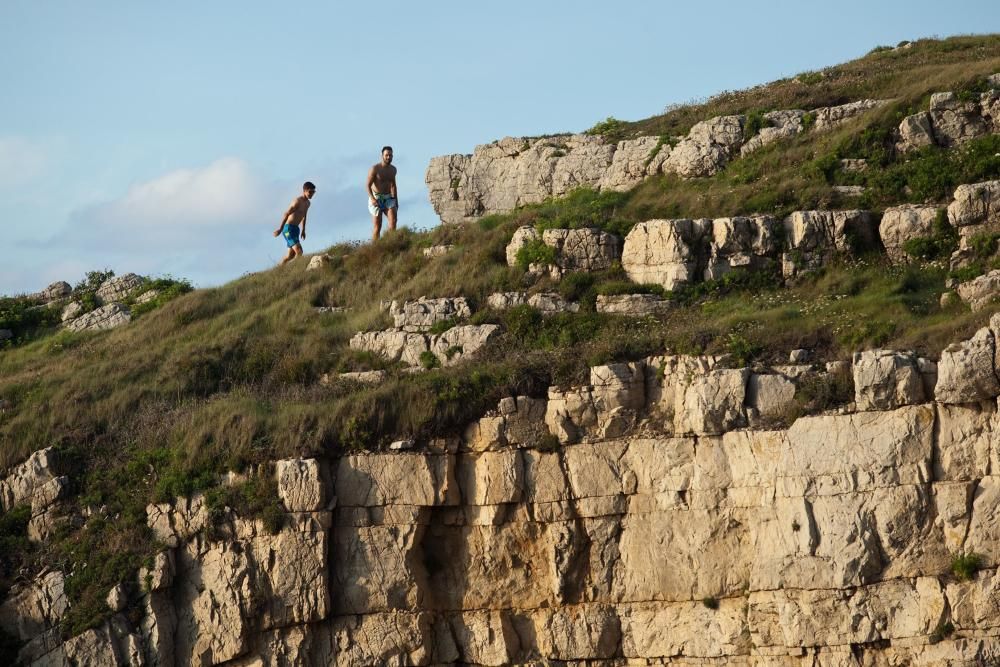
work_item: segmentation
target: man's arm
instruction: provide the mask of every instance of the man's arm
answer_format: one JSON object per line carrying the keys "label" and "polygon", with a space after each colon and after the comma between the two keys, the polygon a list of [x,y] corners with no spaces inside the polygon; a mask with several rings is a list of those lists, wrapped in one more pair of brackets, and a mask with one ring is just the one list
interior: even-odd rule
{"label": "man's arm", "polygon": [[281,232],[288,217],[294,210],[297,202],[297,200],[293,200],[292,204],[289,207],[285,212],[282,217],[278,227],[273,234],[274,236],[278,236]]}
{"label": "man's arm", "polygon": [[301,226],[301,238],[304,239],[306,238],[306,224],[307,220],[308,212],[310,205],[307,200],[303,214]]}
{"label": "man's arm", "polygon": [[394,199],[397,211],[399,207],[399,201],[397,193],[396,176],[397,171],[393,166],[392,173],[392,178],[390,186],[390,192],[393,199]]}
{"label": "man's arm", "polygon": [[370,170],[367,178],[366,187],[366,191],[370,202],[375,203],[375,199],[372,193],[372,187],[374,183],[375,179],[375,165]]}

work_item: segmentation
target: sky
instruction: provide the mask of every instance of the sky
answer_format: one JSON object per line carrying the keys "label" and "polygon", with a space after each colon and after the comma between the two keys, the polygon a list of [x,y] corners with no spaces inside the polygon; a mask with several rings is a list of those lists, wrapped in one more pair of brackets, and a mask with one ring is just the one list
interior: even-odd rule
{"label": "sky", "polygon": [[137,2],[133,0],[0,0],[0,225],[7,231],[0,245],[0,295],[34,292],[59,279],[75,284],[93,269],[190,279],[197,287],[218,285],[277,263],[286,247],[270,235],[305,179],[319,186],[310,211],[305,252],[317,252],[337,242],[371,237],[364,182],[383,145],[394,146],[402,225],[421,230],[440,224],[427,198],[424,173],[432,156],[471,151],[497,138],[584,130],[606,117],[635,120],[661,113],[664,107],[829,66],[864,55],[875,46],[932,36],[1000,32],[1000,4],[993,0],[953,0],[944,12],[940,2],[857,0],[828,3],[776,0],[767,3],[567,0],[320,2],[211,1]]}

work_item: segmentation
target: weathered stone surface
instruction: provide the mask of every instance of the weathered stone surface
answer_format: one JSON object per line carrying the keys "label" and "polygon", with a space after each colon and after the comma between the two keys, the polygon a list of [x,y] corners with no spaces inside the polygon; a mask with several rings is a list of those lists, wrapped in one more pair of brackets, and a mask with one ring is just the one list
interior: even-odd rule
{"label": "weathered stone surface", "polygon": [[599,181],[599,188],[608,190],[621,191],[628,190],[648,176],[658,173],[671,151],[671,146],[655,137],[640,137],[635,139],[625,140],[618,143],[610,165]]}
{"label": "weathered stone surface", "polygon": [[871,213],[858,210],[841,211],[798,211],[785,218],[784,225],[787,245],[789,249],[782,257],[782,270],[785,277],[791,277],[804,270],[818,268],[835,253],[852,253],[855,243],[870,247],[877,242],[877,224]]}
{"label": "weathered stone surface", "polygon": [[99,304],[105,304],[123,300],[127,298],[130,294],[142,286],[145,280],[142,277],[133,273],[129,273],[121,276],[117,276],[110,278],[102,283],[95,293]]}
{"label": "weathered stone surface", "polygon": [[376,507],[390,505],[433,506],[449,503],[450,494],[455,492],[453,470],[446,456],[426,456],[415,454],[375,454],[350,456],[340,459],[336,473],[334,487],[336,491],[338,506]]}
{"label": "weathered stone surface", "polygon": [[523,292],[504,292],[491,294],[487,300],[487,305],[492,309],[500,311],[523,305],[528,305],[538,310],[543,315],[549,315],[566,312],[578,312],[580,307],[578,303],[570,302],[566,300],[559,294],[555,292],[545,292],[528,295]]}
{"label": "weathered stone surface", "polygon": [[778,224],[776,220],[769,216],[736,217],[712,220],[709,242],[707,262],[703,275],[706,280],[716,279],[736,268],[761,269],[778,250],[774,231]]}
{"label": "weathered stone surface", "polygon": [[351,349],[370,351],[391,361],[401,361],[412,366],[418,366],[421,362],[421,354],[430,351],[442,365],[453,365],[474,354],[493,339],[499,332],[499,325],[487,324],[485,325],[466,325],[453,327],[441,334],[431,335],[394,329],[357,333],[349,342]]}
{"label": "weathered stone surface", "polygon": [[764,113],[764,118],[769,124],[748,140],[741,146],[740,151],[741,156],[745,156],[768,144],[794,136],[803,130],[802,118],[806,112],[800,110],[783,110]]}
{"label": "weathered stone surface", "polygon": [[900,140],[897,144],[897,150],[904,152],[936,144],[935,140],[931,116],[929,112],[919,112],[919,113],[908,116],[901,122],[898,129]]}
{"label": "weathered stone surface", "polygon": [[762,417],[776,417],[786,414],[795,404],[794,398],[796,390],[796,385],[794,381],[781,374],[759,374],[755,373],[750,375],[747,387],[747,406],[754,409]]}
{"label": "weathered stone surface", "polygon": [[983,566],[994,567],[1000,566],[1000,555],[996,551],[995,546],[1000,540],[1000,476],[992,475],[981,478],[972,498],[971,518],[969,522],[968,531],[964,546],[965,551],[980,554]]}
{"label": "weathered stone surface", "polygon": [[686,178],[711,176],[721,170],[739,149],[743,139],[743,130],[744,116],[720,116],[695,124],[685,139],[677,144],[663,164],[662,169]]}
{"label": "weathered stone surface", "polygon": [[441,257],[449,253],[455,246],[451,244],[446,244],[444,245],[437,245],[428,247],[423,249],[422,253],[425,258],[434,258]]}
{"label": "weathered stone surface", "polygon": [[934,232],[934,222],[938,213],[938,208],[926,206],[903,205],[887,208],[884,213],[879,228],[879,233],[887,254],[894,263],[904,263],[912,259],[903,249],[905,242],[914,238],[932,236]]}
{"label": "weathered stone surface", "polygon": [[676,286],[690,283],[696,278],[699,258],[698,246],[701,239],[711,227],[712,220],[653,220],[640,223],[633,227],[625,239],[621,260],[622,265],[632,282],[657,284],[671,291]]}
{"label": "weathered stone surface", "polygon": [[814,110],[815,116],[815,121],[813,126],[816,131],[821,131],[829,129],[854,118],[870,110],[886,104],[884,100],[865,99],[837,106],[825,107]]}
{"label": "weathered stone surface", "polygon": [[111,303],[100,307],[95,310],[65,322],[65,326],[68,330],[76,332],[91,330],[107,330],[130,323],[131,317],[130,311],[126,307],[116,303]]}
{"label": "weathered stone surface", "polygon": [[746,388],[750,373],[748,369],[735,369],[733,370],[714,370],[705,375],[694,377],[684,391],[682,401],[675,410],[674,428],[676,433],[691,433],[696,435],[717,434],[745,425],[746,417],[743,409],[746,393]]}
{"label": "weathered stone surface", "polygon": [[325,509],[326,501],[324,475],[321,462],[315,459],[287,459],[276,462],[276,472],[279,495],[287,510],[291,512],[311,512]]}
{"label": "weathered stone surface", "polygon": [[329,385],[336,381],[337,379],[365,384],[379,384],[385,381],[388,377],[387,371],[383,370],[373,370],[369,371],[360,371],[339,373],[334,375],[324,374],[320,380],[320,384]]}
{"label": "weathered stone surface", "polygon": [[155,289],[150,289],[146,291],[141,293],[135,300],[135,304],[138,305],[144,304],[154,300],[154,299],[160,295],[160,291]]}
{"label": "weathered stone surface", "polygon": [[390,305],[389,312],[394,322],[394,327],[409,332],[417,332],[428,331],[433,325],[455,319],[464,319],[471,316],[471,309],[466,298],[462,297],[450,297],[430,299],[422,297],[416,301],[408,301],[402,304],[394,300]]}
{"label": "weathered stone surface", "polygon": [[64,281],[58,281],[51,284],[41,291],[35,294],[31,295],[31,298],[42,302],[47,303],[68,297],[72,292],[72,288],[70,284]]}
{"label": "weathered stone surface", "polygon": [[333,257],[326,254],[321,254],[311,257],[306,269],[307,271],[318,270],[331,263]]}
{"label": "weathered stone surface", "polygon": [[613,314],[637,317],[662,314],[670,310],[672,304],[667,300],[654,294],[624,294],[620,295],[598,295],[596,302],[596,311],[600,313]]}
{"label": "weathered stone surface", "polygon": [[991,229],[1000,225],[1000,180],[958,186],[955,191],[953,201],[948,207],[948,217],[951,224],[959,228],[975,225]]}
{"label": "weathered stone surface", "polygon": [[645,403],[645,367],[640,362],[593,367],[591,371],[590,385],[561,391],[550,387],[545,419],[550,432],[562,442],[574,442],[587,435],[592,434],[601,437],[618,437],[635,425],[638,411]]}
{"label": "weathered stone surface", "polygon": [[1000,394],[1000,382],[994,369],[995,343],[994,333],[988,328],[982,328],[969,340],[949,345],[942,353],[938,366],[938,379],[935,391],[936,400],[943,403],[968,403],[992,399]]}
{"label": "weathered stone surface", "polygon": [[550,229],[543,232],[542,241],[555,250],[556,264],[562,272],[587,271],[598,271],[607,269],[621,257],[621,241],[616,235],[594,228],[583,228],[579,229]]}
{"label": "weathered stone surface", "polygon": [[858,410],[890,410],[907,405],[917,404],[924,401],[923,383],[917,364],[916,359],[913,355],[887,350],[878,349],[854,354],[853,369],[855,392],[855,401]]}
{"label": "weathered stone surface", "polygon": [[20,504],[29,504],[35,507],[44,508],[57,498],[51,497],[51,485],[59,477],[55,474],[56,458],[55,450],[50,447],[35,452],[25,461],[14,468],[0,483],[0,504],[5,512]]}
{"label": "weathered stone surface", "polygon": [[45,636],[47,632],[56,626],[68,609],[69,603],[64,591],[64,575],[59,571],[42,572],[34,581],[28,584],[14,587],[0,606],[0,629],[24,642],[38,638],[35,643],[41,646],[31,646],[30,652],[36,656],[51,650],[58,642],[58,638]]}
{"label": "weathered stone surface", "polygon": [[961,300],[969,305],[974,312],[983,309],[1000,296],[1000,270],[994,270],[972,280],[958,285],[956,291]]}
{"label": "weathered stone surface", "polygon": [[936,144],[948,147],[963,143],[986,133],[987,129],[982,117],[979,104],[971,101],[963,103],[953,92],[944,92],[931,95],[929,109]]}

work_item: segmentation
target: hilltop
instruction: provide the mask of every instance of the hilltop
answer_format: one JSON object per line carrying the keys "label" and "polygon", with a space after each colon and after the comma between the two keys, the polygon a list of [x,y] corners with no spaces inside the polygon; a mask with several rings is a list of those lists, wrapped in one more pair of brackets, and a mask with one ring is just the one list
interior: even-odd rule
{"label": "hilltop", "polygon": [[[0,354],[0,466],[9,476],[34,452],[51,447],[43,469],[60,484],[56,498],[37,511],[10,506],[1,518],[0,584],[18,593],[39,573],[63,572],[68,605],[49,626],[65,639],[115,622],[140,627],[143,612],[137,591],[117,610],[107,600],[109,589],[155,569],[153,559],[203,539],[203,547],[289,530],[320,535],[330,527],[304,529],[301,514],[328,512],[329,491],[298,509],[272,470],[275,461],[314,461],[316,487],[345,461],[389,461],[413,450],[446,462],[457,453],[512,451],[483,434],[493,420],[532,413],[530,437],[516,445],[535,456],[641,434],[650,438],[720,438],[735,430],[821,434],[835,418],[893,410],[892,442],[907,443],[906,428],[918,433],[930,467],[934,394],[923,388],[947,346],[991,330],[992,287],[970,308],[954,291],[1000,267],[1000,223],[990,214],[973,219],[958,188],[1000,180],[1000,118],[985,114],[1000,64],[1000,35],[920,41],[877,50],[858,60],[630,122],[608,119],[585,134],[493,142],[477,154],[499,151],[497,159],[556,165],[582,147],[611,165],[613,147],[642,145],[626,188],[570,181],[565,189],[490,210],[481,195],[460,222],[420,232],[403,229],[373,244],[339,244],[306,261],[244,277],[217,288],[192,290],[183,280],[135,280],[119,299],[133,321],[106,331],[71,331],[59,325],[68,302],[95,312],[105,273],[53,295],[4,299],[0,327],[13,333]],[[747,402],[697,424],[671,415],[658,428],[649,406],[664,402],[672,374],[723,374],[746,389],[752,377],[782,377],[783,403],[769,415]],[[538,479],[507,481],[519,490],[498,501],[486,485],[442,481],[432,469],[429,500],[412,489],[357,491],[347,506],[366,510],[351,529],[390,521],[378,513],[458,504],[454,490],[473,509],[519,504]],[[715,117],[739,118],[732,149],[711,174],[687,175],[649,166],[673,153]],[[901,147],[900,124],[923,113],[972,113],[984,129],[955,141]],[[886,363],[902,369],[898,386],[859,408],[858,353],[877,349],[900,351]],[[259,611],[273,629],[318,622],[335,606],[341,616],[375,613],[352,598],[293,612]],[[743,591],[730,581],[714,592],[692,584],[689,603],[739,616]],[[740,149],[766,128],[782,128],[773,112],[797,110],[796,128],[745,152]],[[866,559],[856,574],[829,583],[831,590],[881,582],[882,565]],[[423,578],[445,570],[450,535],[421,552]],[[454,525],[507,525],[500,511],[494,518],[405,521],[428,533]],[[659,455],[633,460],[621,453],[621,476],[640,477],[624,495],[645,494],[643,473]],[[879,101],[818,129],[808,115],[861,100]],[[474,180],[449,175],[440,189],[448,201],[473,201]],[[249,629],[237,641],[208,651],[212,664],[249,654]],[[588,421],[566,406],[557,429],[546,410],[578,400],[601,417]],[[561,550],[584,566],[587,535],[567,535]],[[556,604],[588,603],[581,582],[565,583]],[[385,609],[425,609],[387,585]],[[912,571],[930,577],[950,559],[944,548]],[[472,660],[466,650],[436,660],[500,665],[517,654]],[[633,510],[578,510],[578,520],[626,516]],[[622,405],[599,405],[597,387],[618,387]],[[958,388],[950,405],[994,400],[989,390],[967,397]],[[621,636],[612,649],[565,659],[622,658]],[[737,630],[726,654],[749,655],[750,643]],[[440,603],[440,614],[466,610],[459,596]],[[177,527],[182,517],[202,516],[190,535]],[[931,483],[908,469],[898,485]],[[157,504],[171,530],[156,526],[150,506]],[[573,498],[604,502],[597,486]],[[496,461],[496,478],[520,464]],[[623,613],[610,626],[642,625]],[[906,636],[944,635],[933,625]],[[321,570],[331,555],[317,546]],[[712,493],[727,487],[720,472]],[[494,184],[514,172],[497,169]],[[800,370],[787,371],[791,351]],[[183,498],[200,499],[182,513]],[[805,571],[789,576],[804,587]],[[874,650],[879,638],[859,639]]]}

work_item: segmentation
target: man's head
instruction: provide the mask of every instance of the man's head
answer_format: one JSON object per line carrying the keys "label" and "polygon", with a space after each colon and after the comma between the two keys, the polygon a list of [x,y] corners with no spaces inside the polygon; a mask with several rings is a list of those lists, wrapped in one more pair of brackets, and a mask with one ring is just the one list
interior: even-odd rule
{"label": "man's head", "polygon": [[306,181],[303,185],[303,193],[307,198],[311,199],[314,195],[316,191],[316,186],[312,182]]}
{"label": "man's head", "polygon": [[383,164],[391,164],[393,157],[393,150],[391,146],[383,146],[381,153]]}

